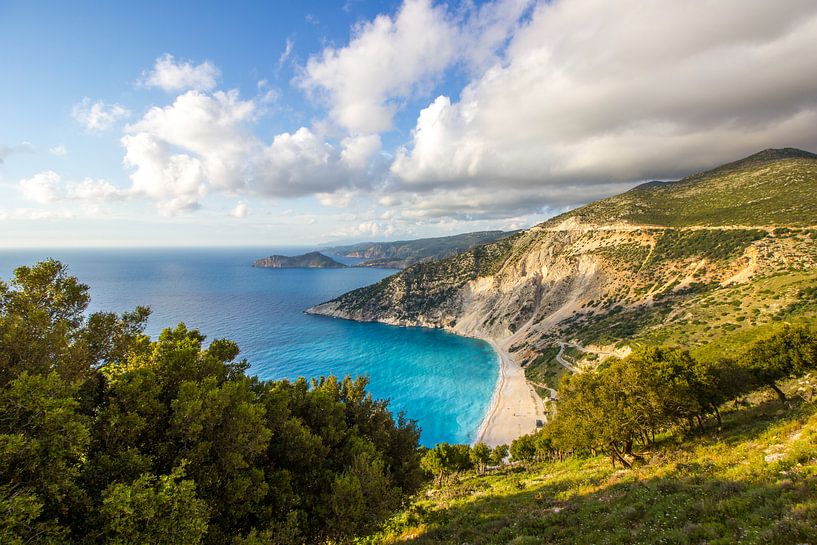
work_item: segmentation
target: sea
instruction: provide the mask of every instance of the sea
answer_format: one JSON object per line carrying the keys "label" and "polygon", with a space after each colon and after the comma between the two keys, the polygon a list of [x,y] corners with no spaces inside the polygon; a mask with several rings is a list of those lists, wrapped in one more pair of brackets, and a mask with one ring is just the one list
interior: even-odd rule
{"label": "sea", "polygon": [[[316,248],[275,247],[241,248],[82,249],[0,249],[0,279],[7,282],[17,266],[30,265],[49,257],[62,261],[81,282],[89,285],[92,299],[89,311],[123,312],[145,304],[153,310],[145,331],[155,338],[163,329],[182,322],[211,338],[228,338],[237,342],[250,365],[249,372],[263,379],[291,379],[336,375],[369,376],[369,389],[375,397],[389,399],[392,412],[402,411],[421,426],[421,443],[429,447],[439,442],[472,443],[489,404],[498,376],[497,356],[488,343],[432,329],[357,322],[304,314],[304,309],[394,274],[394,270],[363,268],[329,269],[265,269],[252,267],[253,260],[272,254],[297,255]],[[357,260],[332,256],[350,265]]]}

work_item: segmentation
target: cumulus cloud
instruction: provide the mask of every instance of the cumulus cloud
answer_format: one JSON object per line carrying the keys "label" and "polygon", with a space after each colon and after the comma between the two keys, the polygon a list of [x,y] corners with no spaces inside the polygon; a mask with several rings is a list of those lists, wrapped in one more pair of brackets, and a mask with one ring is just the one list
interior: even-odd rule
{"label": "cumulus cloud", "polygon": [[20,191],[24,198],[41,204],[47,204],[59,200],[60,196],[59,188],[60,180],[60,176],[55,172],[50,170],[36,174],[30,178],[20,180],[18,186]]}
{"label": "cumulus cloud", "polygon": [[354,36],[347,46],[340,48],[327,48],[318,56],[310,58],[299,84],[308,91],[325,94],[330,104],[330,114],[342,126],[354,133],[373,133],[389,129],[396,106],[387,99],[408,95],[417,84],[443,70],[456,54],[455,30],[447,15],[443,6],[433,6],[429,0],[408,0],[394,17],[380,15],[370,22],[361,23],[354,30]]}
{"label": "cumulus cloud", "polygon": [[158,87],[169,92],[191,90],[209,90],[215,88],[221,71],[208,60],[194,66],[190,61],[177,62],[173,55],[165,54],[157,59],[152,70],[144,75],[141,83],[147,87]]}
{"label": "cumulus cloud", "polygon": [[98,101],[92,102],[89,97],[84,97],[81,102],[75,105],[72,110],[72,115],[88,132],[102,132],[112,127],[117,121],[128,118],[131,114],[129,110],[118,104],[107,104],[102,101]]}
{"label": "cumulus cloud", "polygon": [[41,204],[48,204],[61,202],[74,201],[90,205],[94,205],[125,198],[128,193],[105,180],[95,180],[91,178],[86,178],[81,182],[64,182],[59,174],[51,170],[47,170],[36,174],[30,178],[20,180],[18,184],[19,191],[25,199]]}
{"label": "cumulus cloud", "polygon": [[354,27],[351,41],[344,47],[328,47],[320,54],[310,58],[298,82],[301,87],[328,102],[331,116],[338,124],[354,134],[369,134],[391,129],[393,116],[403,101],[425,87],[453,63],[462,60],[478,66],[494,54],[530,4],[530,0],[502,0],[485,5],[478,9],[468,4],[463,13],[449,13],[444,5],[435,5],[429,0],[406,0],[395,16],[380,15],[370,22],[364,22]]}
{"label": "cumulus cloud", "polygon": [[612,193],[622,182],[675,177],[769,147],[796,146],[817,149],[817,78],[803,78],[817,64],[817,5],[808,0],[788,0],[783,8],[760,0],[711,2],[704,1],[647,3],[628,1],[613,4],[591,0],[540,2],[527,24],[515,33],[502,62],[496,63],[464,88],[457,102],[440,95],[419,114],[410,145],[398,151],[390,171],[408,187],[418,191],[472,187],[500,189],[504,194],[522,196],[534,189],[540,196],[538,201],[560,202],[559,191],[566,183],[583,189],[586,200]]}
{"label": "cumulus cloud", "polygon": [[132,192],[160,201],[163,213],[171,214],[199,209],[202,198],[211,192],[244,192],[269,196],[286,197],[303,196],[318,192],[331,192],[340,188],[365,185],[369,179],[362,175],[380,149],[380,140],[376,135],[343,139],[338,146],[329,143],[321,135],[306,127],[277,134],[268,145],[252,133],[252,126],[259,114],[259,100],[253,99],[241,100],[237,91],[206,93],[192,90],[178,96],[169,106],[152,108],[138,121],[127,126],[121,142],[125,149],[124,165],[131,169]]}

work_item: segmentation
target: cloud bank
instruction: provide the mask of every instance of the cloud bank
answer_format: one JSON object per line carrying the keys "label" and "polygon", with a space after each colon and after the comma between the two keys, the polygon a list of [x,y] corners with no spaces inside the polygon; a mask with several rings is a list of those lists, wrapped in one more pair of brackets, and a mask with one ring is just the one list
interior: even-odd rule
{"label": "cloud bank", "polygon": [[[174,93],[167,103],[151,107],[125,126],[120,138],[131,186],[122,190],[99,180],[66,185],[47,171],[20,182],[20,191],[31,201],[40,203],[63,199],[95,201],[124,197],[153,199],[165,215],[200,210],[207,195],[222,195],[236,205],[229,214],[246,218],[253,199],[312,197],[323,206],[347,211],[347,235],[388,236],[398,227],[424,221],[459,228],[470,222],[503,221],[515,224],[621,191],[643,180],[675,178],[770,147],[794,146],[817,151],[817,4],[812,0],[690,0],[686,1],[498,0],[476,6],[468,2],[452,5],[423,0],[405,0],[396,12],[357,23],[345,44],[326,46],[301,65],[292,83],[321,110],[315,121],[261,138],[259,130],[272,114],[268,94],[243,98],[237,89],[218,90],[221,73],[212,62],[181,61],[166,53],[141,78],[141,85]],[[83,98],[72,114],[90,132],[102,132],[132,114],[126,107]],[[294,62],[290,37],[279,57],[271,54],[272,67]],[[409,116],[414,126],[395,127]]]}

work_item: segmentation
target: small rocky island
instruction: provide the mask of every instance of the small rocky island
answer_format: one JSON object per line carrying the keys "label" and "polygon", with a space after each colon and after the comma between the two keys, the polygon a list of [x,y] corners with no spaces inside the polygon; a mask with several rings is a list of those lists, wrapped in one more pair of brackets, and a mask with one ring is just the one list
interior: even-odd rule
{"label": "small rocky island", "polygon": [[252,266],[262,268],[346,268],[347,266],[319,252],[317,251],[295,256],[272,255],[255,261]]}

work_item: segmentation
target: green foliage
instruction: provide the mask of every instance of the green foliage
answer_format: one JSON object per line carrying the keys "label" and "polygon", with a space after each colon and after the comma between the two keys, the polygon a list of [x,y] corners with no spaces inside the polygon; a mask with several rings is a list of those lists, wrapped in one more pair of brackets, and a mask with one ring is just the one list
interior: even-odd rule
{"label": "green foliage", "polygon": [[[742,543],[784,545],[817,541],[817,405],[805,401],[779,416],[779,405],[763,393],[752,396],[752,406],[725,411],[723,429],[700,436],[689,436],[677,442],[672,438],[660,439],[648,454],[650,461],[626,471],[612,468],[603,456],[555,458],[497,469],[485,475],[464,474],[440,487],[431,487],[392,519],[364,544],[468,544],[475,545],[523,544],[581,545],[650,545],[664,543],[686,545]],[[777,461],[765,461],[772,452]]]}
{"label": "green foliage", "polygon": [[464,471],[475,467],[472,459],[470,446],[465,444],[453,445],[443,442],[428,450],[426,452],[421,460],[421,467],[428,473],[434,476],[437,482],[442,482],[446,476],[452,473]]}
{"label": "green foliage", "polygon": [[138,545],[149,543],[172,545],[195,545],[201,542],[207,530],[208,524],[207,504],[196,497],[196,486],[194,481],[184,478],[184,470],[181,466],[169,474],[158,478],[147,472],[131,484],[115,483],[110,485],[104,494],[100,513],[108,543],[112,545]]}
{"label": "green foliage", "polygon": [[791,376],[803,374],[808,371],[817,367],[817,339],[807,329],[800,327],[795,328],[786,326],[782,331],[766,339],[757,342],[739,360],[741,365],[749,371],[759,384],[767,385],[773,389],[784,403],[788,400],[778,386],[777,382]]}
{"label": "green foliage", "polygon": [[491,458],[491,450],[484,442],[478,442],[471,448],[470,457],[471,463],[478,468],[479,473],[484,473]]}
{"label": "green foliage", "polygon": [[51,260],[30,268],[20,268],[10,285],[0,283],[0,543],[245,543],[297,543],[348,540],[353,534],[370,531],[424,482],[418,446],[419,430],[414,422],[392,416],[385,401],[375,400],[366,392],[367,378],[321,378],[312,382],[262,381],[246,376],[247,362],[239,359],[236,343],[219,338],[205,345],[205,336],[180,324],[152,341],[142,333],[149,311],[142,307],[129,314],[85,314],[88,288],[67,275],[65,266]]}

